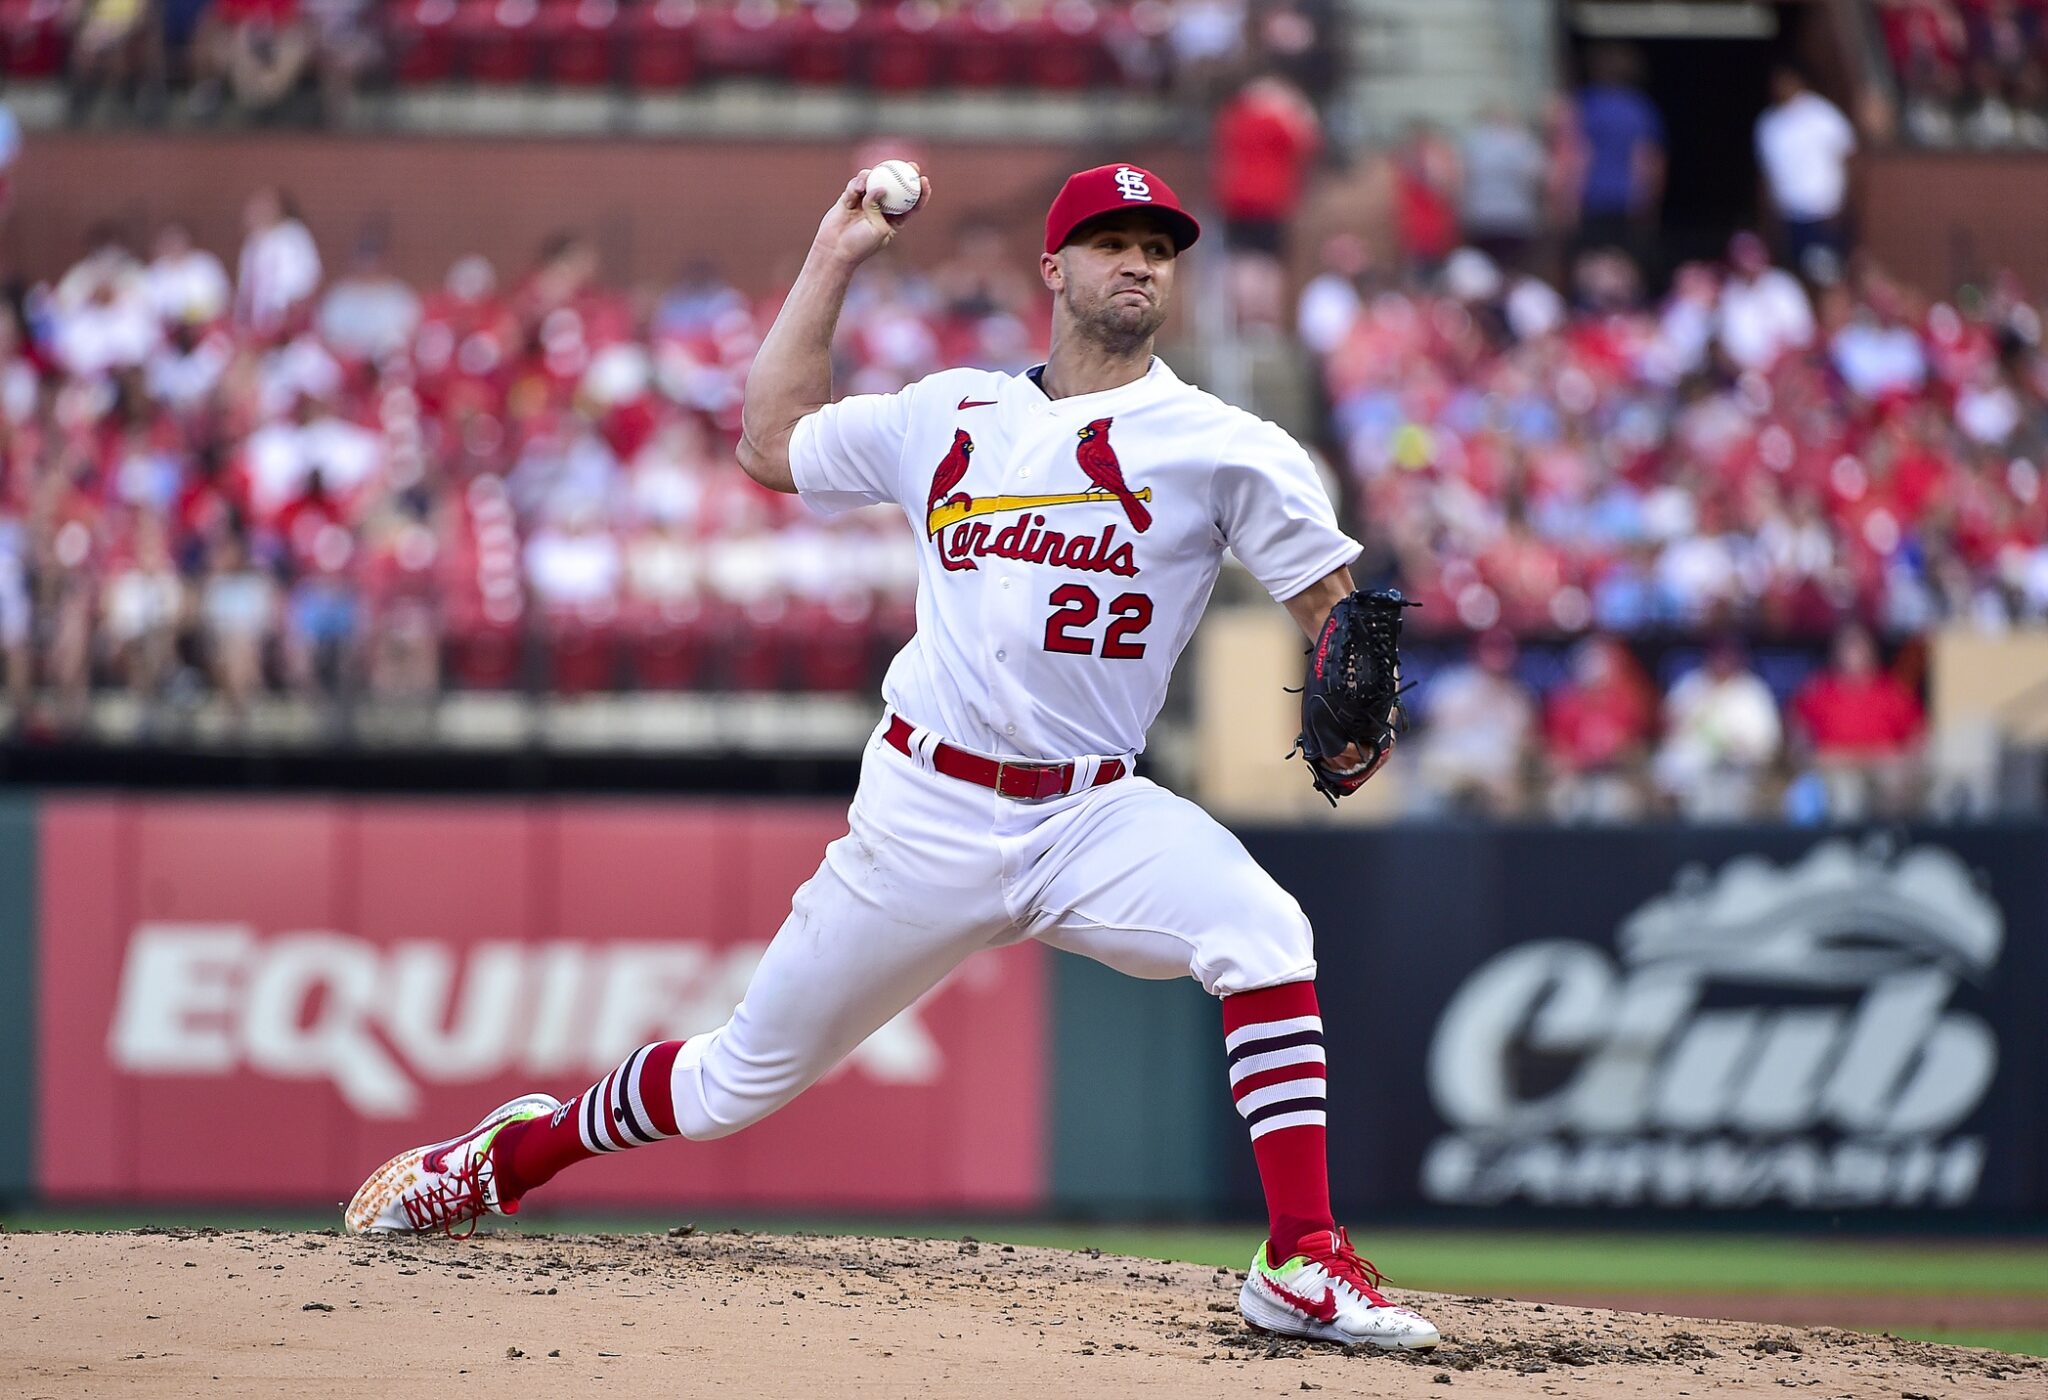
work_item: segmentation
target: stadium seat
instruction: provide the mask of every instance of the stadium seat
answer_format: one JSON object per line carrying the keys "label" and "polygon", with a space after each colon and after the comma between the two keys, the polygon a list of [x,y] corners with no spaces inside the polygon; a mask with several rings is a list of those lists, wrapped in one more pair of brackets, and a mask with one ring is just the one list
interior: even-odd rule
{"label": "stadium seat", "polygon": [[703,610],[693,607],[686,612],[654,613],[638,621],[631,630],[628,651],[629,674],[635,687],[650,690],[678,690],[694,688],[704,681],[709,647]]}
{"label": "stadium seat", "polygon": [[694,0],[655,0],[637,5],[626,17],[626,79],[631,86],[643,90],[663,90],[687,87],[697,78],[699,9]]}
{"label": "stadium seat", "polygon": [[515,688],[521,682],[524,632],[518,623],[492,623],[475,614],[459,622],[451,616],[446,629],[442,669],[450,687],[473,690],[502,690]]}
{"label": "stadium seat", "polygon": [[867,632],[869,685],[878,683],[896,654],[916,632],[916,610],[914,597],[884,598],[879,604]]}
{"label": "stadium seat", "polygon": [[617,631],[611,624],[564,616],[550,619],[548,630],[548,688],[557,695],[572,696],[609,692],[616,689],[619,651]]}
{"label": "stadium seat", "polygon": [[793,82],[817,86],[844,85],[854,73],[860,9],[850,0],[829,0],[807,8],[798,19],[790,44],[787,74]]}
{"label": "stadium seat", "polygon": [[567,86],[603,86],[612,82],[616,74],[617,41],[623,27],[617,0],[549,0],[541,12],[539,23],[540,40],[546,74],[550,81]]}
{"label": "stadium seat", "polygon": [[1081,90],[1101,83],[1109,68],[1102,11],[1090,0],[1057,0],[1035,23],[1028,41],[1020,46],[1024,54],[1023,79],[1031,87],[1056,90]]}
{"label": "stadium seat", "polygon": [[463,0],[456,23],[456,41],[461,52],[463,71],[473,81],[489,84],[519,84],[536,77],[540,33],[538,0]]}
{"label": "stadium seat", "polygon": [[784,600],[774,599],[741,609],[726,609],[717,625],[724,660],[722,682],[724,688],[745,692],[764,692],[782,689],[786,682],[790,644],[786,625],[792,613]]}
{"label": "stadium seat", "polygon": [[881,92],[909,92],[926,90],[938,82],[942,53],[939,42],[942,19],[937,7],[926,0],[901,0],[899,4],[881,6],[868,15],[865,70],[869,85]]}
{"label": "stadium seat", "polygon": [[736,0],[732,3],[705,7],[699,27],[699,60],[706,76],[780,79],[787,71],[791,47],[798,31],[799,17],[784,12],[776,0]]}
{"label": "stadium seat", "polygon": [[455,0],[408,0],[387,9],[386,28],[397,80],[402,84],[424,84],[446,82],[454,76],[456,65],[455,27],[459,11]]}
{"label": "stadium seat", "polygon": [[784,633],[795,646],[797,684],[800,689],[820,693],[855,693],[865,691],[872,682],[870,658],[872,652],[873,605],[863,597],[830,604],[808,604],[792,609]]}
{"label": "stadium seat", "polygon": [[4,43],[5,69],[8,76],[19,79],[51,77],[65,70],[69,44],[69,14],[64,0],[6,0],[0,6],[0,43]]}
{"label": "stadium seat", "polygon": [[988,88],[1009,85],[1017,80],[1020,33],[1014,8],[1009,3],[987,3],[976,5],[951,28],[947,76],[957,87]]}

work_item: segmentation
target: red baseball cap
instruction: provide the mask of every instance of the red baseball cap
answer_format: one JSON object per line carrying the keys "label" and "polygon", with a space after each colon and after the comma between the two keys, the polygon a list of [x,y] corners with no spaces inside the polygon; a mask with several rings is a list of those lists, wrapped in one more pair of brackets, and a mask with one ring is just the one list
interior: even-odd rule
{"label": "red baseball cap", "polygon": [[1138,166],[1112,163],[1071,174],[1052,203],[1047,216],[1045,251],[1052,254],[1064,246],[1083,223],[1101,216],[1133,209],[1154,213],[1169,232],[1177,251],[1183,251],[1200,237],[1199,223],[1183,208],[1170,186],[1159,176]]}

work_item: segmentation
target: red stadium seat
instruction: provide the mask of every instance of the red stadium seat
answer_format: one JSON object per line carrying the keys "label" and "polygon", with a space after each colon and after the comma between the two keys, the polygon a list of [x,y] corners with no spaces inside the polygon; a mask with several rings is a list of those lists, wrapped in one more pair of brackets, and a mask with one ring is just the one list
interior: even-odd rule
{"label": "red stadium seat", "polygon": [[882,6],[868,17],[865,71],[869,85],[882,92],[918,91],[930,88],[938,81],[944,56],[941,45],[942,16],[931,0],[899,0],[898,4]]}
{"label": "red stadium seat", "polygon": [[977,5],[949,30],[947,77],[959,87],[988,88],[1009,85],[1017,80],[1020,37],[1014,7],[1001,1]]}
{"label": "red stadium seat", "polygon": [[0,42],[4,42],[6,74],[15,78],[49,77],[61,73],[65,68],[69,44],[69,29],[67,7],[63,0],[8,0],[0,6]]}
{"label": "red stadium seat", "polygon": [[539,28],[546,75],[552,82],[572,86],[603,86],[613,81],[616,71],[617,41],[623,27],[617,0],[549,0],[540,13]]}
{"label": "red stadium seat", "polygon": [[854,693],[866,691],[872,680],[870,659],[873,648],[873,607],[864,597],[828,605],[810,604],[793,610],[784,633],[795,647],[797,682],[802,690],[824,693]]}
{"label": "red stadium seat", "polygon": [[519,623],[497,624],[475,617],[459,624],[451,618],[444,644],[444,673],[450,685],[458,689],[499,690],[515,688],[521,679],[523,636]]}
{"label": "red stadium seat", "polygon": [[611,625],[570,617],[551,619],[548,633],[549,649],[549,689],[556,694],[572,696],[609,692],[616,689],[618,653],[618,634]]}
{"label": "red stadium seat", "polygon": [[798,17],[783,10],[776,0],[734,0],[729,4],[705,7],[700,25],[698,54],[704,73],[715,76],[780,79],[787,71],[791,48],[798,30]]}
{"label": "red stadium seat", "polygon": [[455,27],[459,11],[455,0],[406,0],[387,9],[387,37],[393,55],[397,80],[405,85],[444,82],[453,77],[456,69]]}
{"label": "red stadium seat", "polygon": [[860,9],[852,0],[826,0],[806,9],[798,21],[790,46],[787,73],[792,81],[808,85],[834,86],[846,84],[854,71]]}
{"label": "red stadium seat", "polygon": [[1094,86],[1102,80],[1108,68],[1103,14],[1091,0],[1057,0],[1036,23],[1027,43],[1021,46],[1024,52],[1023,79],[1031,87],[1061,90],[1078,90]]}
{"label": "red stadium seat", "polygon": [[916,611],[914,598],[899,599],[884,599],[878,606],[868,632],[869,659],[868,664],[871,683],[878,681],[894,657],[916,632]]}
{"label": "red stadium seat", "polygon": [[538,0],[464,0],[456,24],[456,39],[463,58],[463,71],[475,82],[493,84],[516,84],[530,81],[536,76],[540,33]]}
{"label": "red stadium seat", "polygon": [[626,79],[633,87],[645,90],[675,89],[689,86],[698,74],[699,10],[695,0],[656,0],[636,6],[627,17]]}
{"label": "red stadium seat", "polygon": [[704,681],[710,641],[701,609],[691,607],[687,613],[658,614],[642,619],[632,632],[629,655],[630,674],[635,687],[652,690],[677,690],[694,688]]}
{"label": "red stadium seat", "polygon": [[786,627],[791,612],[784,600],[776,599],[728,611],[718,625],[724,652],[723,687],[744,692],[761,692],[781,689],[785,683],[789,650]]}

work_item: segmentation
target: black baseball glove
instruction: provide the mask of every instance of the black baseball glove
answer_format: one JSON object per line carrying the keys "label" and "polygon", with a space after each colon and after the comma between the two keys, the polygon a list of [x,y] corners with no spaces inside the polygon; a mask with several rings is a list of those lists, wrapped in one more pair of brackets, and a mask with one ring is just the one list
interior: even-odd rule
{"label": "black baseball glove", "polygon": [[1310,664],[1302,692],[1302,731],[1293,752],[1306,758],[1315,788],[1335,806],[1338,798],[1356,791],[1377,771],[1405,723],[1398,649],[1404,610],[1418,605],[1393,589],[1354,592],[1335,605],[1310,651]]}

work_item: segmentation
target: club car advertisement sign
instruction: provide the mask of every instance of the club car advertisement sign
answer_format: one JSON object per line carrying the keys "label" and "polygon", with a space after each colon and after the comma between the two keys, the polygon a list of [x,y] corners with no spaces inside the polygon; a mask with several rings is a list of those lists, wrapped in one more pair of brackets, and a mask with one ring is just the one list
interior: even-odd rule
{"label": "club car advertisement sign", "polygon": [[[798,885],[844,826],[843,811],[818,805],[56,799],[41,810],[37,1180],[46,1199],[336,1202],[395,1150],[461,1133],[494,1104],[533,1088],[572,1095],[643,1043],[709,1031],[730,1014]],[[1042,954],[1027,946],[974,959],[859,1045],[838,1071],[766,1124],[721,1142],[666,1144],[565,1176],[542,1206],[1021,1207],[1043,1197],[1044,1003]]]}
{"label": "club car advertisement sign", "polygon": [[[1324,1017],[1334,1027],[1360,1017],[1371,1038],[1354,1049],[1331,1040],[1332,1135],[1340,1188],[1351,1204],[1730,1211],[1916,1211],[2035,1215],[2048,1211],[2043,1065],[2048,1040],[2032,994],[2048,971],[2048,893],[2038,832],[1937,832],[1848,837],[1786,831],[1467,831],[1330,836],[1358,853],[1407,889],[1379,906],[1387,885],[1362,879],[1376,913],[1312,907],[1316,887],[1294,882],[1317,921]],[[1412,1104],[1388,1108],[1388,1082],[1412,1086]]]}

